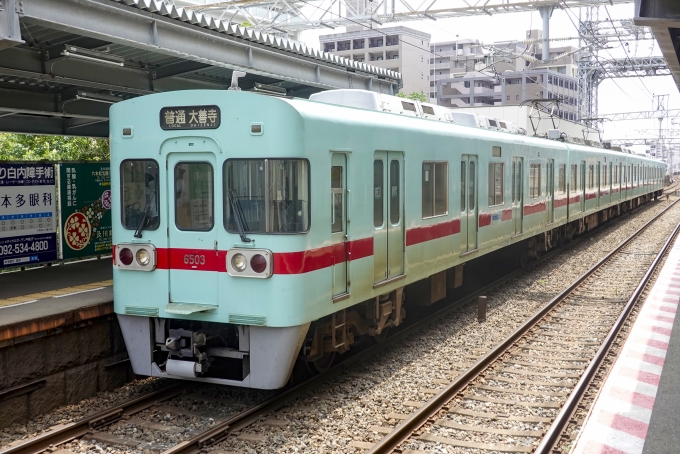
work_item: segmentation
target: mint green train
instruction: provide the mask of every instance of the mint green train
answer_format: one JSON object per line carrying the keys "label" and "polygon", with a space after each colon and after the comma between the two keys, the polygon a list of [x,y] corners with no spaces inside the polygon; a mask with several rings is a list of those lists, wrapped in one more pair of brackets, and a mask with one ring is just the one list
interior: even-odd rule
{"label": "mint green train", "polygon": [[136,98],[113,105],[110,112],[115,307],[135,373],[264,389],[280,388],[286,384],[296,361],[305,361],[321,370],[329,366],[336,354],[345,353],[360,336],[383,337],[388,330],[403,323],[405,294],[422,304],[433,304],[463,282],[463,264],[484,254],[519,243],[523,261],[662,193],[665,164],[630,154],[457,124],[441,108],[368,92],[344,90],[320,93],[311,100],[274,97],[238,91],[179,91]]}

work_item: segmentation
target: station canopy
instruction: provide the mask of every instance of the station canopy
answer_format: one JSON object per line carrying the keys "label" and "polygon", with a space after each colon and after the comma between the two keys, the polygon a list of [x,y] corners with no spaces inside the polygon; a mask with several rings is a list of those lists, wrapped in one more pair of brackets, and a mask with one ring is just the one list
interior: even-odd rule
{"label": "station canopy", "polygon": [[231,85],[232,71],[237,70],[248,74],[238,82],[241,89],[305,97],[321,90],[339,88],[359,88],[386,93],[396,93],[401,86],[401,74],[343,58],[308,48],[303,44],[252,31],[233,24],[154,0],[1,0],[0,5],[0,131],[8,132],[103,137],[108,137],[108,109],[114,102],[152,93],[191,89],[226,89]]}
{"label": "station canopy", "polygon": [[677,87],[680,91],[680,2],[677,0],[635,0],[635,14],[634,23],[639,26],[647,26],[651,28],[662,53],[670,69]]}

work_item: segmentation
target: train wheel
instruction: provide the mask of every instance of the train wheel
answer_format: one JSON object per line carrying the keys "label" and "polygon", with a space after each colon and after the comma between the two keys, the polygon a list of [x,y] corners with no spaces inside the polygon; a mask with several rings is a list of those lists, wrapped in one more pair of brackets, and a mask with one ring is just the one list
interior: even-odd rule
{"label": "train wheel", "polygon": [[318,373],[323,373],[330,369],[334,362],[336,356],[336,352],[329,352],[331,353],[326,353],[320,358],[308,364],[312,370]]}
{"label": "train wheel", "polygon": [[384,328],[379,335],[372,336],[376,343],[381,343],[385,340],[387,339],[389,332],[389,328]]}

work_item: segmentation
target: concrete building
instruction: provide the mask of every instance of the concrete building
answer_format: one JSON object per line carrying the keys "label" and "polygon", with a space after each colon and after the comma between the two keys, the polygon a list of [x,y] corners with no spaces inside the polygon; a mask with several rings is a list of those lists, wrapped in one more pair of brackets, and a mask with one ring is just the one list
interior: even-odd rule
{"label": "concrete building", "polygon": [[[540,43],[497,42],[493,44],[494,50],[481,46],[476,40],[461,39],[454,41],[431,44],[430,75],[430,101],[451,108],[485,106],[519,105],[523,100],[540,98],[561,99],[559,114],[562,118],[573,121],[577,119],[577,102],[578,90],[577,65],[575,54],[570,53],[577,49],[570,46],[554,47],[550,49],[550,58],[564,57],[545,65],[533,60],[542,60]],[[529,30],[526,38],[541,40],[542,30]],[[527,59],[520,57],[526,55]]]}
{"label": "concrete building", "polygon": [[372,65],[401,73],[403,84],[402,92],[406,94],[413,92],[422,93],[428,99],[429,89],[429,52],[431,35],[405,27],[392,27],[377,29],[366,29],[362,27],[348,27],[346,33],[323,35],[319,37],[321,50],[352,60],[368,63]]}

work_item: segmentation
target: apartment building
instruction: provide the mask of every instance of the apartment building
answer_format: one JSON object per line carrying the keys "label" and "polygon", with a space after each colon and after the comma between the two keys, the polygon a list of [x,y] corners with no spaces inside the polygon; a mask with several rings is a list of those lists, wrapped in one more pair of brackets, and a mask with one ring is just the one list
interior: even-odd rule
{"label": "apartment building", "polygon": [[[495,51],[481,46],[476,40],[461,39],[456,41],[433,43],[430,47],[431,53],[430,66],[430,101],[449,108],[518,105],[527,99],[560,99],[558,115],[562,118],[573,121],[577,119],[577,106],[578,86],[576,57],[571,46],[554,47],[550,49],[550,58],[563,57],[551,63],[541,64],[519,57],[523,55],[533,56],[537,60],[541,60],[541,43],[498,42],[493,44]],[[542,30],[528,30],[526,39],[542,39]]]}
{"label": "apartment building", "polygon": [[389,27],[378,29],[366,29],[362,27],[348,27],[346,33],[323,35],[319,37],[320,45],[322,50],[342,57],[384,68],[401,73],[403,84],[402,92],[408,94],[412,92],[422,93],[427,99],[430,92],[429,85],[430,80],[429,69],[429,52],[431,35],[426,33],[405,27]]}

